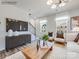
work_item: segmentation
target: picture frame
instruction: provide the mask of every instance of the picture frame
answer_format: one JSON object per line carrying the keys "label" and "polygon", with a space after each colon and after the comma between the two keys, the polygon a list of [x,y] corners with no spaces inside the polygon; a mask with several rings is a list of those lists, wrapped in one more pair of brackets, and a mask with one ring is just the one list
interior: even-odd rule
{"label": "picture frame", "polygon": [[75,17],[71,17],[70,22],[70,30],[73,31],[79,31],[79,16],[73,16]]}

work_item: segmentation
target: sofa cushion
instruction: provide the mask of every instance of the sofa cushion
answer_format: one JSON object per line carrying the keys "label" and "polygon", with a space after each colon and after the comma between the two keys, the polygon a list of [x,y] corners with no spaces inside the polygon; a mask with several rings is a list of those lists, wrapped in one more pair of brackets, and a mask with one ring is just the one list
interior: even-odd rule
{"label": "sofa cushion", "polygon": [[61,43],[65,42],[65,40],[61,38],[55,38],[54,40],[57,42],[63,42]]}

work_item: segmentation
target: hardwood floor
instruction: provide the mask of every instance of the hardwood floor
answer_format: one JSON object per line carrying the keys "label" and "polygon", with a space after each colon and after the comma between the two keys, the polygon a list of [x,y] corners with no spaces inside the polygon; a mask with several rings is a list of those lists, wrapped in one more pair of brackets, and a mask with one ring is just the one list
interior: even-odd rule
{"label": "hardwood floor", "polygon": [[[53,48],[53,50],[49,52],[49,53],[45,55],[43,59],[79,59],[79,53],[74,52],[70,51],[67,50],[67,46],[65,44],[65,46],[61,44],[54,43]],[[0,59],[2,59],[15,53],[22,50],[23,48],[28,47],[36,47],[36,41],[30,44],[27,44],[23,46],[21,46],[12,50],[11,50],[8,52],[4,51],[0,52]]]}
{"label": "hardwood floor", "polygon": [[7,52],[5,50],[0,52],[0,59],[2,59],[15,53],[19,51],[26,46],[21,46],[19,47],[18,47],[14,49],[12,49]]}
{"label": "hardwood floor", "polygon": [[[2,59],[6,57],[11,55],[20,51],[24,48],[27,47],[34,47],[35,46],[36,42],[36,41],[30,44],[28,44],[21,46],[20,46],[14,49],[12,49],[7,52],[4,50],[5,51],[0,51],[0,59]],[[34,45],[34,46],[33,46],[33,45]]]}
{"label": "hardwood floor", "polygon": [[[5,50],[0,52],[0,59],[2,59],[15,53],[22,50],[23,48],[28,47],[36,47],[36,41],[30,44],[28,44],[15,48],[16,49],[12,49],[7,52]],[[63,45],[56,44],[54,45],[61,47],[65,47]],[[49,53],[49,55],[54,51],[52,51],[47,54],[48,55]],[[44,56],[46,57],[48,56]],[[45,59],[47,58],[43,58]]]}

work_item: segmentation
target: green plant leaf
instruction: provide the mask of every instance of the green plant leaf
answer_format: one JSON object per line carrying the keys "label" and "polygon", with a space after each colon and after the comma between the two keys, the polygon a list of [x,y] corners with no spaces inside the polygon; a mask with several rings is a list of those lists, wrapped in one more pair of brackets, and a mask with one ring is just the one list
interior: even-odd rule
{"label": "green plant leaf", "polygon": [[42,38],[43,40],[47,41],[48,39],[48,35],[45,34]]}

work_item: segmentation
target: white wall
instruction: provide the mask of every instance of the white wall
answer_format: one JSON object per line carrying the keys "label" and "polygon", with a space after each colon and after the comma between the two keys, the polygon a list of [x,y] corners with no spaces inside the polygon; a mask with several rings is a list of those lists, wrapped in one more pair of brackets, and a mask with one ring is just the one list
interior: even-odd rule
{"label": "white wall", "polygon": [[5,41],[6,29],[5,25],[6,25],[4,18],[1,18],[0,16],[0,23],[1,21],[0,28],[0,51],[4,49],[5,47]]}
{"label": "white wall", "polygon": [[[56,20],[55,18],[56,22],[56,27],[61,26],[65,26],[63,25],[68,26],[67,28],[67,33],[69,29],[69,25],[70,17],[68,12],[61,12],[63,13],[56,14]],[[57,28],[56,30],[58,30]],[[65,28],[64,30],[66,30]]]}
{"label": "white wall", "polygon": [[[37,19],[36,22],[36,31],[37,29],[36,33],[39,38],[42,34],[40,32],[40,21],[43,20],[47,20],[47,29],[46,33],[50,32],[54,32],[55,35],[56,29],[56,24],[55,19],[55,15],[51,15],[51,16],[42,17]],[[55,36],[54,35],[54,37],[55,37]]]}
{"label": "white wall", "polygon": [[70,17],[66,20],[68,20],[67,27],[68,25],[68,32],[72,32],[70,28],[70,18],[74,16],[79,16],[79,9],[73,9],[75,10],[71,10],[69,11],[63,12],[56,14],[56,18],[63,17],[63,16],[67,16]]}
{"label": "white wall", "polygon": [[48,23],[48,28],[47,26],[48,32],[54,32],[54,38],[56,34],[56,20],[55,22],[56,18],[57,18],[65,16],[68,16],[69,18],[67,19],[68,21],[67,26],[68,24],[68,30],[70,33],[70,16],[71,17],[75,16],[79,16],[79,9],[75,9],[73,10],[67,11],[56,14],[43,17],[39,18],[38,20],[37,18],[37,25],[36,23],[37,33],[36,31],[38,37],[39,35],[39,30],[40,32],[39,27],[40,26],[39,23],[40,19],[42,20],[46,19],[48,21],[47,25]]}
{"label": "white wall", "polygon": [[[73,9],[75,10],[71,10],[69,11],[63,12],[56,14],[56,18],[63,17],[63,16],[67,16],[70,17],[66,20],[68,20],[67,23],[68,28],[67,29],[67,33],[63,36],[66,38],[68,37],[66,36],[67,34],[68,33],[74,33],[76,32],[72,32],[70,28],[70,18],[74,16],[79,16],[79,9]],[[65,21],[64,20],[64,22],[65,22]],[[57,23],[58,23],[58,22],[57,21]],[[60,22],[59,21],[59,23],[60,23]]]}
{"label": "white wall", "polygon": [[47,18],[45,17],[40,17],[42,18],[37,18],[36,21],[36,34],[37,38],[41,38],[43,35],[44,34],[46,33],[47,35],[47,31],[44,33],[41,32],[41,25],[40,21],[43,20],[47,20]]}
{"label": "white wall", "polygon": [[38,19],[36,19],[36,37],[39,38],[40,34],[40,20]]}
{"label": "white wall", "polygon": [[35,27],[36,26],[35,23],[36,20],[34,19],[30,19],[29,22]]}
{"label": "white wall", "polygon": [[14,6],[10,5],[0,5],[0,17],[4,17],[5,19],[7,17],[12,18],[17,20],[21,20],[26,21],[27,19],[26,12],[23,10]]}
{"label": "white wall", "polygon": [[79,16],[79,9],[74,9],[76,10],[72,10],[68,11],[70,17],[77,16]]}
{"label": "white wall", "polygon": [[6,24],[5,19],[6,17],[11,18],[18,20],[28,21],[26,16],[26,12],[25,11],[14,6],[4,5],[0,5],[0,23],[1,21],[0,28],[0,51],[5,49],[5,42],[6,28]]}
{"label": "white wall", "polygon": [[48,32],[53,32],[54,35],[52,36],[55,37],[56,31],[56,24],[55,19],[55,15],[51,15],[53,16],[47,16],[48,23],[47,30],[48,28]]}

